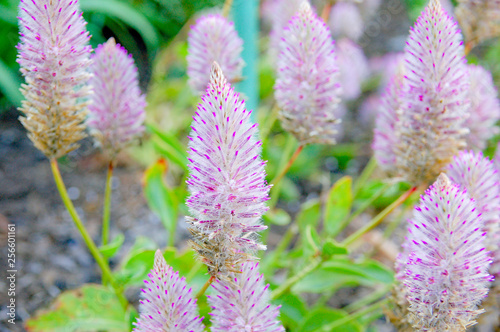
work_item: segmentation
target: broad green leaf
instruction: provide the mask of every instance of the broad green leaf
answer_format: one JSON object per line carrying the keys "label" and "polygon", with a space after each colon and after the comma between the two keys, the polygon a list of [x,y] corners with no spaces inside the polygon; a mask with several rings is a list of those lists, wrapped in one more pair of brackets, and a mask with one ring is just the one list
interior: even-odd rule
{"label": "broad green leaf", "polygon": [[302,235],[305,231],[308,225],[311,225],[312,227],[316,227],[319,221],[321,213],[320,201],[318,199],[314,199],[305,202],[302,206],[302,208],[297,217],[296,221],[300,229]]}
{"label": "broad green leaf", "polygon": [[179,141],[175,135],[161,131],[160,129],[150,124],[145,125],[151,133],[155,134],[156,139],[153,140],[155,148],[157,151],[165,156],[170,160],[182,168],[185,172],[189,171],[187,166],[188,162],[186,149],[183,144]]}
{"label": "broad green leaf", "polygon": [[165,160],[159,160],[148,168],[144,173],[143,182],[143,190],[149,206],[154,212],[158,214],[164,226],[169,233],[174,232],[176,227],[178,212],[178,200],[173,190],[167,186],[164,180],[164,175],[167,169],[167,164]]}
{"label": "broad green leaf", "polygon": [[108,0],[104,1],[100,0],[82,0],[80,4],[81,10],[84,12],[96,12],[105,14],[122,21],[132,27],[140,34],[151,53],[158,48],[159,43],[159,38],[154,27],[141,12],[135,9],[135,8],[124,2],[116,0]]}
{"label": "broad green leaf", "polygon": [[352,184],[352,178],[349,176],[345,176],[337,181],[332,187],[329,192],[325,207],[324,231],[327,235],[332,236],[336,235],[341,231],[342,221],[348,217],[350,213],[353,201]]}
{"label": "broad green leaf", "polygon": [[290,216],[286,211],[282,209],[277,208],[267,212],[263,217],[264,220],[268,223],[269,223],[282,226],[288,225],[291,221],[291,217]]}
{"label": "broad green leaf", "polygon": [[[330,324],[347,316],[348,315],[345,311],[327,308],[320,308],[316,310],[311,312],[303,322],[299,330],[301,332],[305,332],[320,331],[321,327],[325,325]],[[363,330],[361,325],[355,321],[352,321],[347,323],[340,326],[336,327],[334,331],[339,332],[360,332]]]}
{"label": "broad green leaf", "polygon": [[307,308],[306,304],[300,297],[290,293],[286,293],[275,301],[277,304],[281,305],[280,312],[280,318],[284,325],[285,326],[292,330],[296,330],[299,325],[307,314]]}
{"label": "broad green leaf", "polygon": [[100,247],[99,250],[101,253],[105,258],[110,258],[114,256],[119,250],[123,244],[125,239],[124,235],[121,232],[119,235],[114,238],[111,242],[106,245]]}
{"label": "broad green leaf", "polygon": [[339,244],[332,240],[328,240],[323,244],[322,251],[322,255],[325,257],[330,257],[334,255],[344,255],[348,254],[348,250],[344,247],[339,245]]}
{"label": "broad green leaf", "polygon": [[88,284],[78,289],[65,292],[59,295],[55,301],[48,310],[41,310],[32,318],[30,318],[26,324],[27,331],[32,332],[70,332],[91,331],[128,332],[130,328],[129,323],[130,320],[129,315],[123,308],[113,291],[105,286]]}
{"label": "broad green leaf", "polygon": [[136,238],[136,239],[134,244],[128,253],[122,261],[118,270],[115,274],[116,279],[119,284],[126,286],[135,284],[139,285],[152,267],[154,259],[154,254],[158,247],[151,239],[140,236]]}
{"label": "broad green leaf", "polygon": [[311,225],[307,225],[305,230],[303,234],[304,251],[304,255],[307,257],[311,257],[311,256],[316,254],[320,249],[321,245],[320,244],[321,241],[319,236],[316,230]]}

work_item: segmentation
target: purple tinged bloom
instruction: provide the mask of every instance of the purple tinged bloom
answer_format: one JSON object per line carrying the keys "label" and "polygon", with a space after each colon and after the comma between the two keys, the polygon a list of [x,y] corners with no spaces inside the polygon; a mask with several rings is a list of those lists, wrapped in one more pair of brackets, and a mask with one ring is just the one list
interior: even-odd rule
{"label": "purple tinged bloom", "polygon": [[496,123],[500,118],[500,104],[496,87],[495,87],[491,73],[479,65],[468,65],[470,76],[470,83],[469,97],[471,102],[470,109],[471,116],[467,120],[466,125],[471,130],[466,139],[468,147],[478,150],[482,150],[486,148],[488,139],[499,133]]}
{"label": "purple tinged bloom", "polygon": [[20,109],[25,114],[20,119],[34,145],[49,158],[59,158],[78,147],[77,142],[86,136],[84,123],[86,102],[82,100],[90,94],[90,88],[85,86],[89,78],[87,69],[90,64],[90,57],[91,48],[88,44],[89,36],[85,28],[86,23],[82,17],[77,0],[60,0],[56,1],[42,0],[21,0],[19,7],[20,37],[19,51],[17,60],[21,67],[21,71],[26,81],[21,90],[25,98]]}
{"label": "purple tinged bloom", "polygon": [[484,229],[487,233],[486,242],[486,248],[492,253],[493,261],[489,272],[498,279],[500,276],[500,250],[499,246],[500,230],[500,180],[498,171],[488,157],[484,157],[481,152],[475,153],[471,151],[469,152],[462,152],[457,156],[455,156],[453,161],[447,168],[446,173],[452,182],[457,184],[466,189],[469,195],[474,199],[484,222]]}
{"label": "purple tinged bloom", "polygon": [[268,209],[265,205],[270,187],[266,184],[264,164],[260,156],[262,142],[257,140],[257,124],[252,124],[250,117],[251,111],[246,110],[244,102],[226,80],[219,65],[215,61],[212,66],[209,86],[193,118],[189,147],[189,161],[190,175],[187,182],[190,193],[187,203],[193,218],[187,218],[194,241],[193,246],[209,269],[210,275],[220,277],[235,269],[239,263],[248,259],[250,253],[267,248],[258,241],[256,232],[268,228],[260,223],[262,214]]}
{"label": "purple tinged bloom", "polygon": [[192,26],[188,38],[188,54],[187,59],[188,65],[187,72],[189,79],[188,83],[193,90],[202,94],[206,89],[209,82],[210,68],[214,61],[219,63],[229,82],[233,83],[241,78],[244,62],[241,57],[241,53],[243,49],[243,41],[238,35],[234,27],[234,23],[229,21],[223,16],[219,14],[212,14],[200,17],[194,26]]}
{"label": "purple tinged bloom", "polygon": [[339,80],[342,87],[342,96],[347,100],[357,99],[362,93],[361,86],[364,81],[369,77],[370,71],[367,59],[361,47],[352,41],[346,38],[337,41],[337,59],[339,68],[340,76]]}
{"label": "purple tinged bloom", "polygon": [[215,294],[208,296],[208,301],[212,309],[211,318],[212,325],[211,332],[241,332],[245,331],[260,332],[280,332],[285,330],[277,318],[279,314],[279,307],[274,306],[269,304],[269,285],[264,286],[264,276],[258,272],[258,263],[249,261],[242,264],[240,273],[233,273],[230,280],[217,280],[212,286],[215,290]]}
{"label": "purple tinged bloom", "polygon": [[358,8],[355,3],[342,1],[336,3],[332,8],[330,13],[329,24],[332,33],[335,38],[346,37],[356,42],[362,35],[364,30],[364,24],[362,16]]}
{"label": "purple tinged bloom", "polygon": [[144,281],[145,284],[141,294],[143,296],[139,307],[140,315],[133,331],[136,332],[164,332],[181,331],[200,332],[204,331],[204,326],[202,323],[203,317],[199,317],[196,302],[192,295],[192,290],[188,288],[185,279],[179,277],[179,273],[174,271],[166,262],[160,250],[157,250],[155,256],[154,267],[148,275],[149,279]]}
{"label": "purple tinged bloom", "polygon": [[337,115],[340,94],[339,71],[335,57],[334,44],[327,26],[312,10],[308,2],[303,2],[299,11],[290,21],[284,29],[282,39],[280,43],[280,52],[277,64],[277,78],[275,86],[275,97],[281,110],[280,114],[283,128],[295,135],[301,144],[311,143],[334,144],[336,129],[340,121]]}
{"label": "purple tinged bloom", "polygon": [[396,261],[397,278],[403,281],[406,298],[409,304],[409,320],[415,329],[422,331],[462,331],[475,323],[475,318],[484,311],[477,308],[487,295],[492,276],[487,273],[491,261],[484,243],[486,235],[483,228],[480,209],[476,205],[474,200],[469,197],[465,189],[451,183],[446,175],[441,174],[438,179],[423,195],[409,222],[408,234],[404,245],[405,251]]}
{"label": "purple tinged bloom", "polygon": [[115,42],[114,38],[110,38],[106,43],[99,46],[92,57],[93,63],[91,68],[93,75],[89,83],[95,88],[92,97],[92,103],[89,107],[89,118],[87,123],[99,143],[111,156],[115,156],[119,151],[144,131],[145,107],[146,106],[145,95],[141,93],[138,83],[138,73],[132,57],[125,49]]}

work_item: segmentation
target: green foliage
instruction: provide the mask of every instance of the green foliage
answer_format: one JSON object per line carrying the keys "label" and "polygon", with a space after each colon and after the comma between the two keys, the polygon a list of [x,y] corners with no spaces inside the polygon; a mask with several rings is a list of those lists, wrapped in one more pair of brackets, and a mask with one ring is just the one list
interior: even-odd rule
{"label": "green foliage", "polygon": [[347,176],[338,180],[332,187],[329,192],[325,206],[325,215],[324,230],[327,235],[334,236],[340,231],[343,224],[342,222],[349,216],[353,201],[352,184],[352,177]]}
{"label": "green foliage", "polygon": [[99,248],[100,251],[103,256],[104,257],[108,259],[114,257],[118,251],[119,251],[123,244],[125,239],[124,235],[120,233],[109,243]]}

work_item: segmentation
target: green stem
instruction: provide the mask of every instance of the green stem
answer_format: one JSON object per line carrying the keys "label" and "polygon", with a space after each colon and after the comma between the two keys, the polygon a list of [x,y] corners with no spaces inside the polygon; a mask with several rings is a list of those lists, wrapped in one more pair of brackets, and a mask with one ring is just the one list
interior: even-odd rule
{"label": "green stem", "polygon": [[359,193],[376,168],[377,167],[377,163],[376,158],[372,157],[367,164],[360,175],[356,182],[354,186],[354,197],[356,197]]}
{"label": "green stem", "polygon": [[50,162],[55,182],[63,202],[73,220],[75,225],[79,231],[90,252],[96,261],[102,271],[103,279],[109,280],[120,302],[124,308],[127,308],[128,302],[121,289],[116,283],[112,275],[109,265],[101,254],[78,215],[72,202],[68,195],[66,187],[61,176],[57,161],[56,159],[51,159]]}
{"label": "green stem", "polygon": [[319,329],[315,330],[316,332],[323,331],[327,332],[332,331],[341,326],[345,324],[355,320],[367,314],[379,309],[388,302],[388,299],[384,299],[374,304],[356,312],[356,313],[347,316],[341,319],[335,321],[329,324],[323,326]]}
{"label": "green stem", "polygon": [[225,0],[224,5],[222,11],[222,15],[227,18],[230,12],[233,1],[234,0]]}
{"label": "green stem", "polygon": [[[286,163],[289,159],[295,145],[295,139],[292,134],[288,134],[288,138],[279,164],[279,170],[285,167]],[[274,185],[271,189],[271,198],[268,204],[269,209],[273,209],[277,203],[281,191],[282,181],[276,182],[274,180],[270,183],[274,183]]]}
{"label": "green stem", "polygon": [[111,182],[113,171],[113,163],[114,162],[110,161],[108,167],[107,178],[106,176],[105,192],[103,212],[102,229],[102,244],[103,246],[107,244],[109,240],[109,229],[110,219],[111,197],[112,190],[111,187]]}
{"label": "green stem", "polygon": [[315,257],[312,261],[297,274],[294,276],[288,279],[280,286],[271,293],[271,299],[276,299],[288,291],[294,285],[301,280],[310,273],[318,268],[323,263],[323,259],[320,257]]}
{"label": "green stem", "polygon": [[278,176],[271,181],[271,185],[278,184],[288,171],[295,161],[304,147],[304,145],[300,144],[297,148],[294,153],[291,157],[288,162],[285,166],[280,172]]}
{"label": "green stem", "polygon": [[199,299],[205,292],[211,284],[215,281],[215,277],[213,276],[211,276],[196,295],[196,299]]}
{"label": "green stem", "polygon": [[389,286],[385,286],[364,297],[359,300],[354,302],[343,308],[344,311],[351,313],[355,311],[360,309],[366,305],[375,301],[378,300],[383,297],[391,290],[392,284]]}
{"label": "green stem", "polygon": [[417,187],[413,187],[404,193],[395,201],[387,207],[376,216],[366,225],[350,236],[342,242],[341,246],[348,246],[357,240],[363,235],[371,230],[380,224],[393,210],[399,206],[411,196],[417,189]]}

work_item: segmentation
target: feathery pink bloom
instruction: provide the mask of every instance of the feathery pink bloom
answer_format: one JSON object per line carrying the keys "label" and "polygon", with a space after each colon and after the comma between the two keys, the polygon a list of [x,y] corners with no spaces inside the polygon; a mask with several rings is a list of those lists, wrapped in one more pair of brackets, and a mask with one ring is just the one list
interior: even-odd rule
{"label": "feathery pink bloom", "polygon": [[360,96],[362,92],[361,88],[362,84],[370,75],[370,71],[367,59],[362,49],[354,42],[346,38],[337,41],[337,60],[339,68],[340,76],[339,80],[342,87],[342,97],[348,100],[356,99]]}
{"label": "feathery pink bloom", "polygon": [[471,102],[470,109],[470,116],[465,123],[470,130],[470,134],[466,137],[468,146],[473,149],[482,150],[486,148],[487,140],[499,133],[499,129],[495,124],[500,118],[500,103],[498,99],[498,94],[491,73],[479,65],[468,65],[470,76],[470,83],[469,97]]}
{"label": "feathery pink bloom", "polygon": [[265,246],[259,243],[255,233],[268,228],[260,223],[262,214],[268,209],[265,205],[270,187],[266,184],[264,167],[265,163],[260,156],[262,142],[257,140],[257,124],[252,124],[250,117],[251,111],[246,111],[244,102],[226,80],[218,64],[214,62],[212,66],[209,86],[193,118],[189,147],[189,161],[190,175],[187,182],[190,193],[187,203],[193,218],[187,218],[195,241],[193,245],[209,268],[209,272],[214,276],[220,274],[225,275],[243,260],[248,258],[247,254],[260,250],[265,250]]}
{"label": "feathery pink bloom", "polygon": [[196,302],[192,295],[192,290],[188,288],[185,279],[180,277],[178,272],[174,272],[172,268],[166,262],[160,250],[156,250],[154,266],[149,275],[149,280],[144,280],[145,286],[142,290],[142,299],[139,306],[140,316],[135,324],[134,332],[164,332],[181,331],[200,332],[204,331],[204,326],[202,323],[203,317],[199,317]]}
{"label": "feathery pink bloom", "polygon": [[241,78],[244,62],[241,57],[241,53],[243,49],[243,41],[238,35],[234,27],[234,23],[229,21],[223,16],[219,14],[211,14],[200,17],[194,26],[192,26],[188,38],[188,54],[187,59],[188,65],[187,72],[189,79],[188,83],[193,90],[202,94],[206,89],[209,82],[210,70],[211,65],[215,61],[219,63],[229,82],[233,83]]}
{"label": "feathery pink bloom", "polygon": [[425,10],[411,29],[405,52],[405,76],[401,107],[401,113],[397,130],[397,144],[395,148],[396,167],[401,176],[414,183],[433,180],[440,172],[465,145],[465,134],[469,133],[465,126],[465,121],[468,116],[469,104],[468,100],[469,78],[464,56],[464,49],[461,34],[456,23],[441,7],[439,0],[431,0]]}
{"label": "feathery pink bloom", "polygon": [[342,1],[336,3],[331,10],[328,22],[332,33],[335,38],[346,37],[356,42],[362,35],[364,30],[364,21],[358,8],[355,3]]}
{"label": "feathery pink bloom", "polygon": [[279,307],[269,304],[269,285],[264,286],[264,276],[258,272],[258,263],[249,261],[242,264],[241,269],[241,273],[233,273],[230,280],[217,280],[212,286],[215,290],[215,294],[208,297],[208,301],[212,309],[211,318],[212,326],[211,331],[216,332],[240,332],[244,331],[261,332],[280,332],[285,330],[277,318],[279,314]]}
{"label": "feathery pink bloom", "polygon": [[280,46],[280,52],[277,64],[277,78],[275,86],[275,97],[281,110],[282,126],[288,131],[295,135],[301,144],[312,143],[333,144],[339,121],[336,112],[338,107],[340,91],[339,72],[335,57],[334,44],[327,26],[312,10],[307,2],[303,2],[299,13],[293,17],[283,31],[283,36]]}
{"label": "feathery pink bloom", "polygon": [[460,331],[476,323],[475,318],[484,311],[477,308],[488,293],[488,287],[493,278],[487,272],[491,261],[484,244],[486,236],[480,211],[476,206],[475,201],[468,196],[466,190],[450,182],[446,175],[441,174],[438,179],[421,197],[420,204],[415,208],[413,216],[409,221],[408,235],[405,239],[405,253],[399,256],[396,265],[401,280],[401,272],[405,267],[403,280],[406,297],[409,303],[409,319],[415,329],[426,331],[430,330],[441,331]]}
{"label": "feathery pink bloom", "polygon": [[84,98],[91,92],[85,85],[90,77],[87,69],[90,64],[90,57],[91,48],[88,44],[89,36],[85,28],[86,24],[79,9],[78,1],[68,0],[51,1],[47,0],[21,0],[19,8],[20,36],[19,52],[17,60],[21,67],[21,71],[26,81],[21,90],[26,99],[20,109],[25,114],[19,119],[29,133],[29,137],[37,148],[41,150],[48,158],[58,158],[78,147],[77,142],[86,136],[83,122],[86,115]]}
{"label": "feathery pink bloom", "polygon": [[457,156],[455,156],[453,161],[447,168],[446,173],[452,182],[466,188],[469,195],[476,200],[476,204],[482,216],[485,231],[488,233],[486,239],[486,248],[492,253],[493,261],[489,272],[496,277],[500,277],[500,251],[498,239],[500,236],[500,180],[498,171],[488,157],[484,157],[482,152],[475,153],[471,151],[469,152],[462,152]]}
{"label": "feathery pink bloom", "polygon": [[91,68],[93,75],[89,84],[94,87],[94,92],[89,110],[89,118],[87,123],[97,140],[104,149],[113,156],[144,131],[145,107],[146,106],[145,95],[141,93],[138,83],[138,74],[132,56],[127,54],[125,49],[115,42],[114,38],[110,38],[105,44],[99,45],[92,57],[93,62]]}

